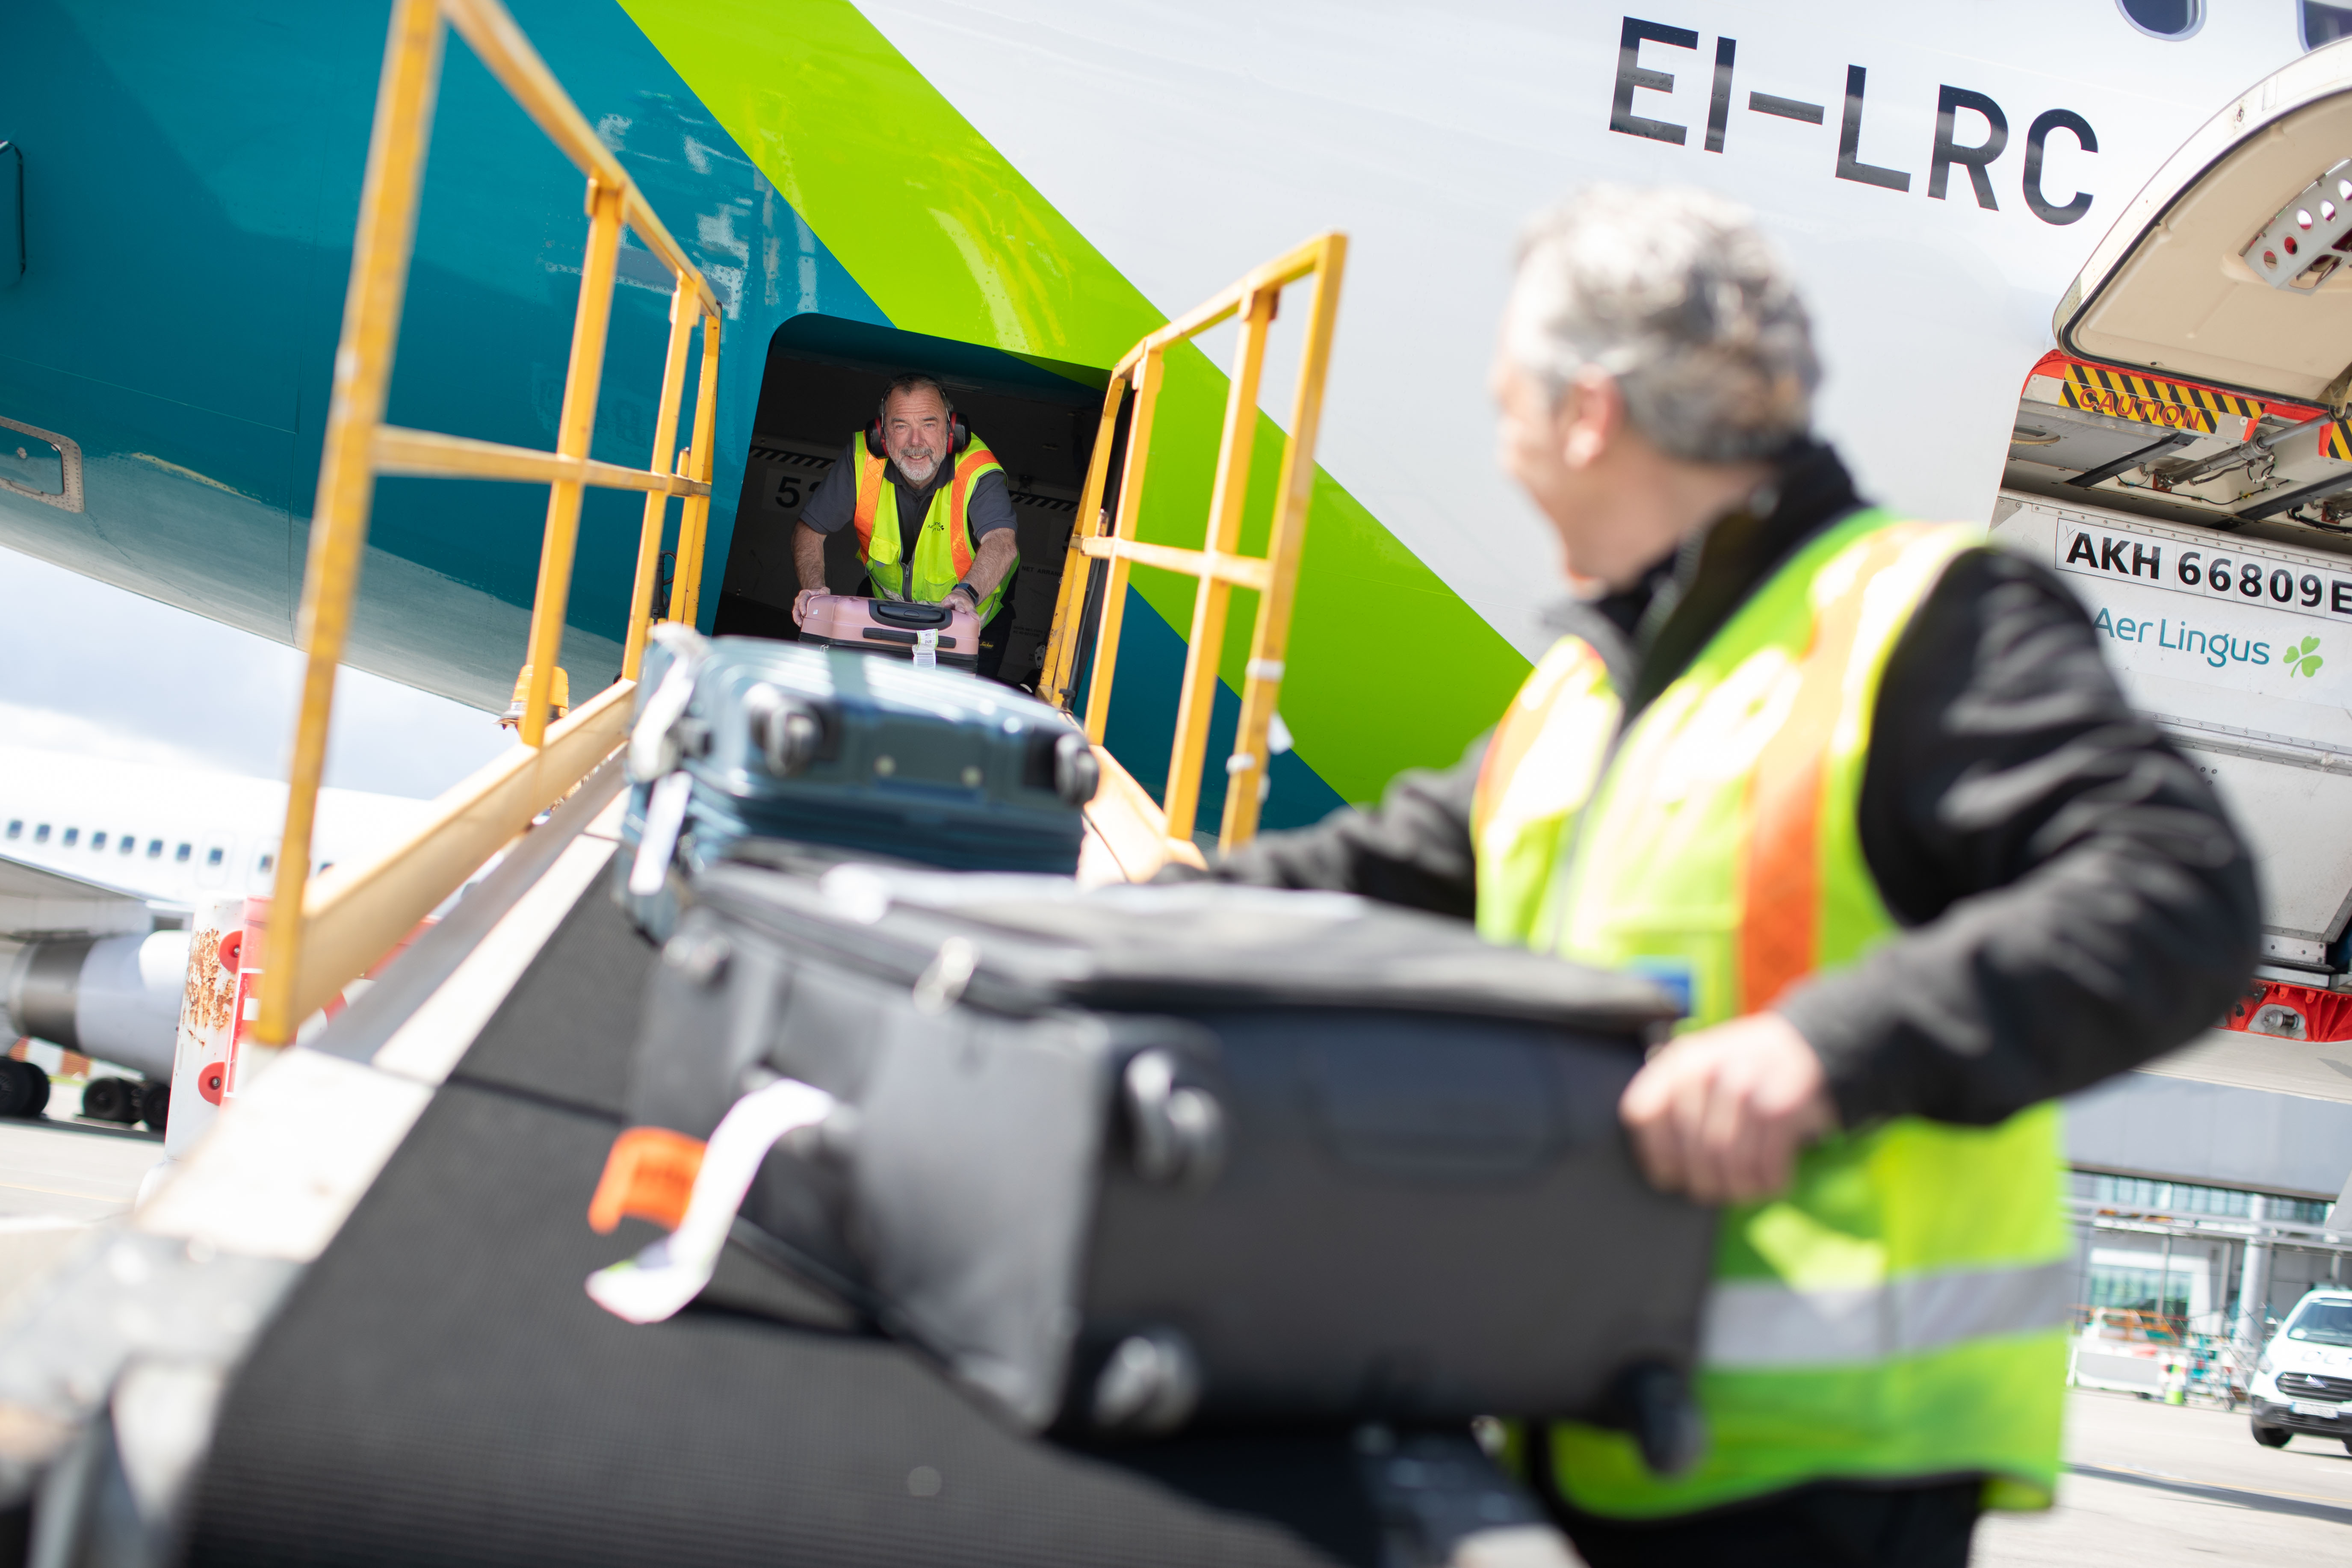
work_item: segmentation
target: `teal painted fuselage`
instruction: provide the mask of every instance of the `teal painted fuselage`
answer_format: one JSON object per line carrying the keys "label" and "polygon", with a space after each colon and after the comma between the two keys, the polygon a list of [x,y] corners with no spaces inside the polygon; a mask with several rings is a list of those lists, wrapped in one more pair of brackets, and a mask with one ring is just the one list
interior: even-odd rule
{"label": "teal painted fuselage", "polygon": [[[385,5],[218,1],[23,0],[0,54],[0,136],[23,154],[26,269],[0,296],[0,416],[23,428],[1,430],[0,543],[284,642],[293,640],[318,464],[385,28]],[[389,407],[392,423],[541,448],[553,447],[585,237],[582,180],[454,35],[447,47]],[[515,16],[714,287],[725,310],[714,493],[701,600],[706,626],[719,597],[766,347],[778,323],[810,310],[879,323],[880,313],[611,0],[517,0]],[[522,657],[546,500],[542,487],[391,479],[378,485],[350,663],[482,708],[502,707]],[[625,243],[593,455],[639,468],[650,463],[669,275],[633,240]],[[641,510],[636,495],[591,491],[584,510],[564,651],[574,691],[585,694],[617,673]],[[77,453],[79,510],[63,491]]]}
{"label": "teal painted fuselage", "polygon": [[[321,445],[390,6],[257,0],[20,0],[0,54],[0,140],[21,162],[23,269],[0,265],[0,544],[282,642],[294,643]],[[786,570],[796,496],[753,462],[755,425],[793,400],[778,389],[817,383],[784,363],[847,363],[825,344],[867,333],[857,374],[931,368],[971,397],[1041,518],[1065,530],[1074,510],[1102,372],[898,331],[614,0],[509,0],[514,17],[713,288],[724,312],[712,498],[698,603],[703,630],[722,618],[722,584]],[[555,445],[586,234],[583,180],[453,33],[446,47],[386,417],[391,424],[546,450]],[[378,482],[347,663],[487,710],[504,709],[523,658],[547,501],[543,486],[393,478]],[[668,464],[652,447],[671,277],[631,237],[624,239],[592,456],[633,468]],[[582,517],[562,660],[577,698],[618,675],[643,509],[636,493],[590,490]],[[1161,788],[1183,639],[1131,589],[1111,743],[1153,789]],[[1315,820],[1340,799],[1295,752],[1275,757],[1268,825]],[[807,423],[786,433],[830,450],[869,416],[874,387],[800,412]],[[1050,529],[1025,545],[1031,622],[1049,615],[1063,533]],[[1011,425],[1051,405],[1073,439],[1039,426],[1015,460]],[[1228,747],[1239,705],[1221,686],[1212,725],[1213,755]],[[1211,765],[1202,810],[1213,821],[1225,779]],[[672,504],[663,561],[667,579],[679,510]]]}

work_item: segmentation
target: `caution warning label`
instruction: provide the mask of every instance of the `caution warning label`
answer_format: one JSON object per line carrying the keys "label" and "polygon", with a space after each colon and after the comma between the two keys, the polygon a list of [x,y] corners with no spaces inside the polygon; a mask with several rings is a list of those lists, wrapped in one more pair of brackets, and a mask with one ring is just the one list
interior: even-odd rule
{"label": "caution warning label", "polygon": [[2260,401],[2204,387],[2117,371],[2076,362],[2067,362],[2061,387],[2061,401],[2064,406],[2177,430],[2224,435],[2234,441],[2250,438],[2264,407]]}

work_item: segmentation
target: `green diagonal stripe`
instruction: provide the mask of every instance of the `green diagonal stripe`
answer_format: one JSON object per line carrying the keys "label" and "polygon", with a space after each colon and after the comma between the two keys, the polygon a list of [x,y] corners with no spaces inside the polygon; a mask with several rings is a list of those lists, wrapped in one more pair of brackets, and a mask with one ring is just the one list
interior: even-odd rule
{"label": "green diagonal stripe", "polygon": [[[1104,368],[1166,319],[845,0],[807,0],[784,7],[758,0],[621,0],[625,11],[898,328]],[[1304,761],[1347,799],[1370,800],[1400,768],[1448,762],[1500,712],[1528,668],[1523,658],[1319,467],[1280,706]],[[1159,542],[1201,544],[1227,378],[1195,350],[1170,355],[1139,535]],[[1261,416],[1246,547],[1263,548],[1281,443],[1277,427]],[[1180,633],[1191,623],[1192,580],[1138,570],[1136,589]],[[1255,597],[1237,593],[1220,669],[1238,689]],[[1339,333],[1378,331],[1377,323],[1350,320],[1342,299]],[[1234,255],[1234,276],[1264,258]]]}

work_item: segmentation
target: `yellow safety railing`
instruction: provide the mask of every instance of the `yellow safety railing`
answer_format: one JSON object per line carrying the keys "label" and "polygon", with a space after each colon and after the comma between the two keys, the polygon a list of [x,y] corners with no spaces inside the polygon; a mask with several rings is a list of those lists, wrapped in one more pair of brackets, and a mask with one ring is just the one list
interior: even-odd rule
{"label": "yellow safety railing", "polygon": [[[1228,850],[1255,836],[1270,731],[1283,676],[1292,606],[1315,475],[1314,457],[1347,245],[1344,234],[1323,234],[1253,271],[1193,310],[1142,339],[1113,369],[1077,516],[1096,522],[1071,534],[1039,691],[1068,710],[1096,572],[1108,574],[1096,624],[1085,722],[1087,736],[1108,766],[1094,819],[1107,841],[1119,836],[1100,807],[1122,812],[1160,840],[1144,859],[1199,858],[1192,838],[1231,592],[1235,585],[1257,591],[1258,603],[1218,842]],[[1136,541],[1165,352],[1238,315],[1240,325],[1202,550]],[[1178,572],[1198,578],[1164,803],[1156,802],[1103,752],[1130,563]],[[1266,552],[1263,559],[1238,553],[1256,428],[1259,386],[1267,338],[1283,288],[1312,276],[1314,286]],[[1135,390],[1116,519],[1104,519],[1103,499],[1122,404],[1130,385]],[[1127,865],[1134,859],[1113,842],[1112,852]]]}
{"label": "yellow safety railing", "polygon": [[[286,1043],[299,1024],[390,950],[488,858],[609,755],[622,739],[647,634],[668,497],[682,497],[677,561],[667,618],[693,621],[710,489],[721,312],[711,289],[498,0],[395,0],[369,151],[310,537],[299,637],[307,658],[255,1033],[263,1043]],[[520,747],[446,794],[427,826],[374,861],[309,878],[310,850],[338,667],[345,646],[376,479],[388,474],[546,483],[549,501],[528,645]],[[587,177],[588,238],[555,451],[549,452],[383,425],[446,27],[453,26],[513,98]],[[584,487],[646,492],[620,681],[556,721],[551,711]],[[626,227],[675,275],[663,384],[649,468],[639,470],[589,458],[621,237]],[[696,322],[703,341],[692,440],[672,456]]]}

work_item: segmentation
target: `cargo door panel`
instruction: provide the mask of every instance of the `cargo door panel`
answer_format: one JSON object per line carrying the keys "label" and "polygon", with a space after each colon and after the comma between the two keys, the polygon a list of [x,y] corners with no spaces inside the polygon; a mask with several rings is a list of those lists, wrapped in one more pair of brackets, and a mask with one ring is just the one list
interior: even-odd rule
{"label": "cargo door panel", "polygon": [[2305,55],[2224,107],[2158,170],[2100,244],[2059,305],[2053,325],[2057,342],[2069,354],[2129,370],[2203,382],[2277,400],[2315,403],[2336,385],[2352,360],[2352,267],[2333,242],[2345,220],[2317,205],[2334,202],[2352,209],[2352,194],[2316,185],[2352,156],[2352,48],[2333,46]]}
{"label": "cargo door panel", "polygon": [[2352,40],[2311,51],[2227,103],[2156,172],[2100,241],[2053,312],[2054,350],[2024,371],[1992,533],[1997,542],[2052,567],[2084,603],[2121,684],[2213,784],[2252,849],[2263,888],[2265,966],[2305,984],[2352,985],[2340,942],[2352,912]]}
{"label": "cargo door panel", "polygon": [[2252,849],[2263,882],[2267,960],[2312,970],[2325,967],[2324,946],[2342,933],[2352,907],[2352,556],[2009,492],[1992,531],[1996,542],[2053,568],[2091,614],[2109,661],[2134,703],[2155,718],[2218,790]]}

